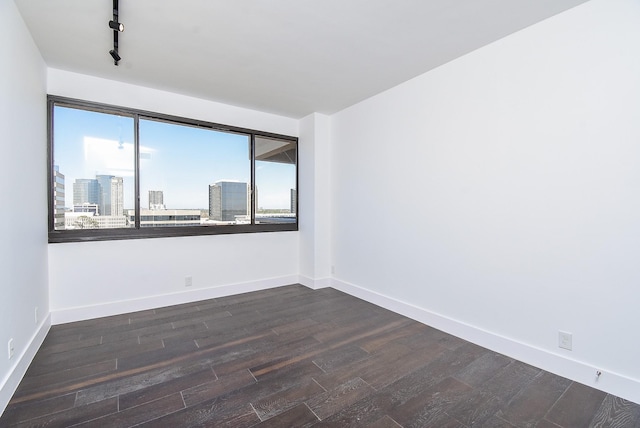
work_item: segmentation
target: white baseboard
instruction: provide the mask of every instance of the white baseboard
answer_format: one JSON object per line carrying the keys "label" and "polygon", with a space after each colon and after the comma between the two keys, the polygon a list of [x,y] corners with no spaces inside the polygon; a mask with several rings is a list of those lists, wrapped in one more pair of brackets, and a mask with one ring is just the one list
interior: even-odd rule
{"label": "white baseboard", "polygon": [[51,314],[51,321],[54,325],[138,311],[215,298],[272,288],[297,283],[299,279],[298,275],[287,276],[207,288],[201,288],[168,294],[152,296],[136,299],[111,302],[101,304],[53,310]]}
{"label": "white baseboard", "polygon": [[[350,283],[333,278],[330,282],[332,287],[343,292],[458,337],[473,343],[555,374],[628,400],[640,404],[640,381],[611,371],[607,371],[605,367],[597,367],[522,342],[496,334],[425,309],[384,295]],[[603,372],[600,378],[596,377],[596,370]]]}
{"label": "white baseboard", "polygon": [[2,415],[33,359],[44,340],[51,326],[51,314],[44,318],[31,338],[28,344],[22,353],[16,360],[14,365],[2,381],[0,385],[0,416]]}
{"label": "white baseboard", "polygon": [[[327,278],[315,279],[300,275],[294,275],[276,278],[195,290],[131,300],[53,311],[42,324],[8,376],[3,381],[0,391],[0,409],[5,408],[52,324],[58,324],[136,311],[260,290],[298,283],[312,289],[331,287],[425,324],[497,352],[558,375],[640,404],[640,381],[608,370],[604,367],[595,367],[589,364],[493,333],[428,310],[335,278]],[[601,370],[603,374],[597,379],[595,375],[596,369]]]}
{"label": "white baseboard", "polygon": [[328,277],[326,278],[314,279],[303,275],[299,275],[299,279],[298,282],[303,285],[311,289],[315,290],[323,288],[332,287],[332,279]]}

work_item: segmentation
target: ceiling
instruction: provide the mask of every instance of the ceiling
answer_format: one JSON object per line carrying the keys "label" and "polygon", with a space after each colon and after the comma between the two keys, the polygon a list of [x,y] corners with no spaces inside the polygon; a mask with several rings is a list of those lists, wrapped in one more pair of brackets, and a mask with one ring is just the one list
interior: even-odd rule
{"label": "ceiling", "polygon": [[108,52],[112,48],[113,32],[107,27],[112,15],[112,0],[14,0],[46,62],[49,67],[111,79],[296,118],[315,112],[331,114],[521,29],[582,3],[588,0],[179,0],[119,0],[120,22],[125,23],[125,33],[119,33],[121,64],[117,68]]}

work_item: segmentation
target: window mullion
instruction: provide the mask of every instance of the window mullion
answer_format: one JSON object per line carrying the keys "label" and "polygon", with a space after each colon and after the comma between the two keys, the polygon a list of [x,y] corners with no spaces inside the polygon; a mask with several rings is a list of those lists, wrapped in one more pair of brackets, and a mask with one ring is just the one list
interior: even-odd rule
{"label": "window mullion", "polygon": [[135,225],[135,229],[140,229],[141,216],[140,197],[140,161],[139,138],[139,114],[134,114],[134,158],[134,188],[135,196],[134,194]]}
{"label": "window mullion", "polygon": [[250,154],[251,162],[250,161],[251,169],[250,183],[251,201],[250,211],[251,224],[254,225],[256,224],[255,214],[256,212],[256,200],[255,167],[255,134],[252,133],[251,136],[250,150]]}

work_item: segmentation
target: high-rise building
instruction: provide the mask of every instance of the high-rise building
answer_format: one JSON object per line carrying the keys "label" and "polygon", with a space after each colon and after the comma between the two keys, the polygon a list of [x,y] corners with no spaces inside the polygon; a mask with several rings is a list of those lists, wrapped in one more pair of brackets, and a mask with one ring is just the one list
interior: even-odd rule
{"label": "high-rise building", "polygon": [[221,192],[221,186],[217,184],[210,184],[209,187],[209,220],[222,220]]}
{"label": "high-rise building", "polygon": [[74,192],[73,203],[74,206],[80,206],[84,204],[95,204],[99,207],[96,215],[107,216],[124,216],[124,201],[123,178],[110,175],[96,175],[96,179],[76,179],[73,185]]}
{"label": "high-rise building", "polygon": [[111,181],[114,176],[112,175],[96,175],[96,179],[100,186],[100,195],[98,203],[100,207],[100,215],[111,215],[112,208],[111,207]]}
{"label": "high-rise building", "polygon": [[290,212],[292,213],[296,213],[297,211],[297,193],[296,189],[290,189]]}
{"label": "high-rise building", "polygon": [[149,210],[160,210],[165,209],[163,198],[163,191],[155,190],[149,190],[148,192],[149,206]]}
{"label": "high-rise building", "polygon": [[100,185],[97,179],[89,179],[79,178],[74,181],[73,186],[73,206],[89,203],[90,204],[100,204]]}
{"label": "high-rise building", "polygon": [[209,186],[209,216],[210,220],[223,221],[236,221],[236,216],[242,216],[246,217],[249,213],[249,207],[250,195],[248,191],[247,183],[241,182],[223,181],[219,181]]}
{"label": "high-rise building", "polygon": [[58,165],[54,165],[53,178],[54,222],[54,230],[61,230],[65,228],[65,178],[64,174],[60,173]]}
{"label": "high-rise building", "polygon": [[105,215],[115,216],[119,217],[124,215],[124,196],[123,177],[112,177],[110,181],[110,211]]}

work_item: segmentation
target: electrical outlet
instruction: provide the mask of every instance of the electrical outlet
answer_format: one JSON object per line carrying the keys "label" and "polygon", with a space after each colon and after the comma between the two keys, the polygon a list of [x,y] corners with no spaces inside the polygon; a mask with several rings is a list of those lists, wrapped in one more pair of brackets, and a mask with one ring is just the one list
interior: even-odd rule
{"label": "electrical outlet", "polygon": [[562,331],[558,331],[558,346],[561,348],[568,350],[572,350],[572,333]]}
{"label": "electrical outlet", "polygon": [[596,370],[596,374],[595,378],[596,382],[599,381],[601,376],[602,376],[603,372],[601,370],[597,369]]}
{"label": "electrical outlet", "polygon": [[192,276],[186,276],[185,279],[185,286],[187,287],[192,286]]}
{"label": "electrical outlet", "polygon": [[8,357],[9,359],[13,358],[14,354],[14,341],[12,337],[8,342]]}

